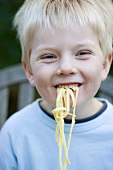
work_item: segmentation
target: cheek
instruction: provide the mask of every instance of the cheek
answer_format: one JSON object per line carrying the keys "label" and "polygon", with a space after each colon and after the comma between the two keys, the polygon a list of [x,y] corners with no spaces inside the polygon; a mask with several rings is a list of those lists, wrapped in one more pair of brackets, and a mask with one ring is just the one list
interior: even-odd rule
{"label": "cheek", "polygon": [[36,78],[35,79],[35,86],[38,92],[41,97],[45,98],[46,94],[47,83],[46,78],[45,78],[39,74],[38,74]]}
{"label": "cheek", "polygon": [[103,69],[102,64],[99,60],[98,62],[92,61],[91,63],[87,64],[86,63],[82,69],[84,73],[86,76],[87,77],[91,78],[92,79],[97,78],[95,79],[100,79],[102,72],[102,67]]}
{"label": "cheek", "polygon": [[[85,65],[86,69],[84,67],[83,74],[85,81],[84,88],[84,92],[86,92],[88,94],[94,96],[97,92],[99,88],[101,83],[102,71],[102,64],[98,62],[98,63],[91,64],[91,65],[86,66]],[[92,92],[92,94],[89,94],[90,93]]]}
{"label": "cheek", "polygon": [[46,92],[48,88],[50,85],[50,78],[48,73],[46,72],[48,71],[46,71],[42,68],[43,69],[39,68],[34,70],[33,69],[35,84],[35,86],[37,90],[41,97],[42,96],[43,98],[44,93],[46,96]]}
{"label": "cheek", "polygon": [[40,74],[40,72],[37,72],[39,73],[35,75],[35,85],[37,89],[40,89],[45,87],[46,85],[47,87],[47,76],[44,75],[46,74]]}

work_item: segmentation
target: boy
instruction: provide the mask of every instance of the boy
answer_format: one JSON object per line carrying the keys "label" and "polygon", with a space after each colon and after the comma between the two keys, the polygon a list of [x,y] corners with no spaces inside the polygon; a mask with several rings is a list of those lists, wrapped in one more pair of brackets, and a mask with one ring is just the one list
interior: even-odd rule
{"label": "boy", "polygon": [[[19,38],[21,43],[22,51],[22,61],[25,72],[30,84],[36,88],[42,98],[35,101],[12,116],[6,123],[2,129],[0,135],[0,170],[58,170],[60,169],[58,157],[58,147],[55,138],[56,121],[54,119],[52,112],[55,106],[57,96],[56,91],[59,85],[67,86],[78,85],[79,89],[79,93],[77,101],[76,114],[76,122],[73,129],[72,137],[69,152],[69,157],[72,164],[67,166],[67,170],[113,170],[113,107],[107,100],[95,98],[94,97],[98,90],[102,81],[105,80],[108,74],[112,60],[112,50],[113,24],[112,20],[113,16],[113,6],[111,0],[30,0],[26,0],[16,15],[14,23],[17,28]],[[67,139],[70,127],[71,120],[70,116],[65,118],[65,135]]]}

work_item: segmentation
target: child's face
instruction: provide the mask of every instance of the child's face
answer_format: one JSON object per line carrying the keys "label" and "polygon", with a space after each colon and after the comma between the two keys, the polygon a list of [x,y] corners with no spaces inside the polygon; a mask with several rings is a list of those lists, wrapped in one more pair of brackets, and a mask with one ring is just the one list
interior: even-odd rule
{"label": "child's face", "polygon": [[98,90],[100,85],[101,81],[105,79],[107,75],[109,68],[107,71],[106,67],[109,67],[110,63],[108,60],[105,64],[104,59],[99,43],[97,35],[93,32],[91,28],[87,26],[82,29],[77,25],[73,31],[68,29],[64,31],[65,30],[57,30],[53,28],[49,29],[42,28],[36,32],[32,42],[30,61],[32,73],[27,73],[29,81],[30,81],[31,85],[36,86],[37,89],[40,95],[46,100],[48,104],[52,104],[53,108],[55,106],[56,98],[56,87],[61,84],[66,85],[79,84],[80,88],[77,106],[81,106],[82,105],[94,97]]}

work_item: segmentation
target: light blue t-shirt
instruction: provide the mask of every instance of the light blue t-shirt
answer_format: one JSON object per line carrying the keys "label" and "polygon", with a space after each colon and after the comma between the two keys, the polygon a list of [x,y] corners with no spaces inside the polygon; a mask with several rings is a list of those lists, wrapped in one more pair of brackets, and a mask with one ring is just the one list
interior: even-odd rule
{"label": "light blue t-shirt", "polygon": [[[0,134],[0,170],[60,170],[59,162],[58,149],[58,145],[55,140],[55,136],[56,122],[51,118],[44,113],[39,106],[38,103],[41,99],[39,99],[34,102],[12,116],[8,120],[5,124]],[[107,108],[101,115],[94,119],[84,123],[79,123],[74,125],[69,152],[69,157],[71,164],[67,166],[67,170],[113,170],[113,106],[109,102],[105,100],[107,104]],[[70,124],[65,124],[65,134],[67,139],[70,128]]]}

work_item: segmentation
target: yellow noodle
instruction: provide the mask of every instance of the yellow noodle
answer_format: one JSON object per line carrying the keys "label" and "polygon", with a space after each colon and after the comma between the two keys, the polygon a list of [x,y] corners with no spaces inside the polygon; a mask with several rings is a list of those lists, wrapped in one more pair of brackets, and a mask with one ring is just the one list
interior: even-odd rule
{"label": "yellow noodle", "polygon": [[[72,132],[73,127],[75,123],[75,109],[78,95],[79,89],[76,85],[75,87],[70,87],[72,88],[66,87],[58,87],[57,90],[56,109],[52,110],[53,115],[54,114],[55,119],[57,123],[56,130],[56,141],[58,142],[59,150],[59,156],[60,170],[66,170],[67,164],[70,164],[70,161],[68,157],[68,152],[70,144]],[[66,145],[66,143],[64,131],[64,119],[67,115],[71,115],[72,117],[72,121],[68,138],[68,145]],[[71,98],[73,106],[73,113],[69,113],[70,109],[70,98]],[[63,166],[62,159],[62,149],[64,147],[64,164]]]}

